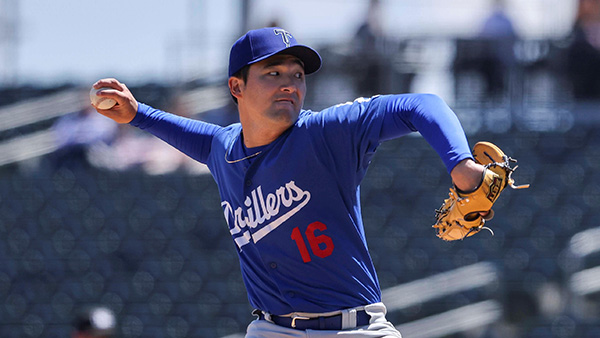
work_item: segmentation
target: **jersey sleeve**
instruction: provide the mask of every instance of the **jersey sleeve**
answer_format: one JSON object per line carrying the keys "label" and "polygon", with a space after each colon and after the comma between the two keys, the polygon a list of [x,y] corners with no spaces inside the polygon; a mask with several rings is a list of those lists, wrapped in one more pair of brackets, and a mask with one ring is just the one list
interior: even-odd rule
{"label": "jersey sleeve", "polygon": [[129,124],[151,133],[195,160],[206,164],[211,150],[212,137],[223,128],[217,125],[176,115],[156,109],[143,103],[138,103],[138,110],[136,116]]}
{"label": "jersey sleeve", "polygon": [[385,108],[385,114],[380,136],[382,140],[390,139],[403,134],[407,128],[413,131],[418,131],[437,153],[445,164],[448,174],[461,161],[468,158],[473,159],[465,133],[456,115],[446,103],[438,95],[428,94],[405,94],[389,96]]}
{"label": "jersey sleeve", "polygon": [[364,173],[369,164],[371,159],[381,142],[397,138],[413,132],[419,132],[438,154],[446,167],[448,174],[462,160],[472,157],[465,133],[456,115],[442,99],[432,94],[402,94],[377,96],[370,98],[361,98],[348,103],[329,108],[323,111],[323,123],[327,124],[329,137],[327,143],[333,148],[332,153],[341,153],[348,144],[346,140],[350,140],[354,148],[355,155],[350,155],[356,159],[358,172]]}

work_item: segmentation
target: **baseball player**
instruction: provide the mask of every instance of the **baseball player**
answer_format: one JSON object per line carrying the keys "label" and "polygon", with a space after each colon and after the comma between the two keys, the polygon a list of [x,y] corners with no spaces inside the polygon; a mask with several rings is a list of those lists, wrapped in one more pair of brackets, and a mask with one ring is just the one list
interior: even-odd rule
{"label": "baseball player", "polygon": [[337,105],[318,112],[302,109],[306,91],[305,77],[321,68],[321,57],[314,49],[298,43],[292,34],[278,27],[269,27],[250,31],[235,42],[230,51],[228,82],[230,92],[238,107],[240,122],[223,127],[170,114],[137,101],[125,85],[114,79],[103,79],[93,84],[94,88],[112,87],[99,95],[118,101],[112,109],[97,111],[120,123],[126,123],[150,132],[196,160],[206,164],[218,185],[223,213],[239,257],[242,275],[256,319],[249,324],[246,337],[402,337],[385,317],[386,309],[381,300],[380,287],[367,246],[361,213],[359,187],[373,155],[381,142],[418,131],[440,156],[457,188],[466,191],[474,189],[481,183],[485,167],[474,161],[464,132],[456,116],[438,96],[427,94],[382,95]]}

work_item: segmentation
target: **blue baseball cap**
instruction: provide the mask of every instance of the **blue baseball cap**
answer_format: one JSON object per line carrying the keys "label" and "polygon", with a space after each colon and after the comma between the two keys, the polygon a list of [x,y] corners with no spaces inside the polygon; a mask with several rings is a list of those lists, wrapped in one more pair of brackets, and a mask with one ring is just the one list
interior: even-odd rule
{"label": "blue baseball cap", "polygon": [[321,68],[321,57],[316,51],[309,47],[304,45],[300,45],[290,33],[279,27],[269,27],[249,31],[235,42],[231,48],[229,62],[229,78],[246,66],[263,60],[277,54],[286,54],[298,57],[304,64],[304,68],[305,74],[310,74],[315,72]]}

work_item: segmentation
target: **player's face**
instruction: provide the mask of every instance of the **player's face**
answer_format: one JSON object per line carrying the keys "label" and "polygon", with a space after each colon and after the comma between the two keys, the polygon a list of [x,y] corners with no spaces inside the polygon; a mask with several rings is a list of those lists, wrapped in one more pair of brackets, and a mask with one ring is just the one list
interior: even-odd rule
{"label": "player's face", "polygon": [[265,118],[272,122],[283,123],[291,126],[296,120],[302,107],[306,91],[306,87],[304,69],[303,65],[299,59],[290,55],[276,55],[267,59],[254,64],[250,67],[247,80],[244,86],[243,101],[244,106],[257,118]]}

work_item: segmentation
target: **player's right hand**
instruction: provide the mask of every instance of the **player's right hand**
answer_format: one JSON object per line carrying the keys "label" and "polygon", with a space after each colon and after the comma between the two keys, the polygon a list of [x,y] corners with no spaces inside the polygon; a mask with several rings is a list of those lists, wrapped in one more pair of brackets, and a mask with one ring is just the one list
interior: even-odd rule
{"label": "player's right hand", "polygon": [[126,85],[113,78],[107,78],[99,80],[93,84],[93,88],[98,89],[98,88],[107,87],[112,88],[112,90],[104,90],[97,94],[99,96],[113,99],[118,103],[109,109],[99,109],[94,107],[99,113],[112,119],[116,122],[124,124],[132,121],[137,113],[138,105],[137,101]]}

